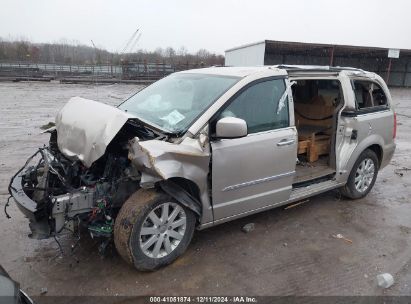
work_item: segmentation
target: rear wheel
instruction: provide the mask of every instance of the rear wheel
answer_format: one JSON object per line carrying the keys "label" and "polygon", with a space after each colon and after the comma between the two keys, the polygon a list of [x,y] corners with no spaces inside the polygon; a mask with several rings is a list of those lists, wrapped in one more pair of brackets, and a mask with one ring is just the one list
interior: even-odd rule
{"label": "rear wheel", "polygon": [[347,183],[344,187],[340,189],[341,193],[345,196],[352,199],[358,199],[366,196],[371,190],[375,183],[377,177],[379,166],[378,158],[375,153],[371,150],[365,150],[359,157],[353,167],[348,179]]}
{"label": "rear wheel", "polygon": [[192,238],[195,227],[195,216],[192,211],[179,203],[165,193],[151,189],[150,190],[140,189],[128,199],[121,209],[116,219],[114,231],[114,239],[117,250],[124,260],[133,265],[139,270],[148,271],[153,270],[171,263],[181,255],[187,248]]}

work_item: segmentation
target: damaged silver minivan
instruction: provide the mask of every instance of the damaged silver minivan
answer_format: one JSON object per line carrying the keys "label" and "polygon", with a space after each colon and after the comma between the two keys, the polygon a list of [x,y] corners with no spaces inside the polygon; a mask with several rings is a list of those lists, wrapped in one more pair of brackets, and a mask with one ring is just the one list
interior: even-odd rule
{"label": "damaged silver minivan", "polygon": [[77,97],[71,99],[57,115],[55,128],[50,129],[50,141],[47,147],[40,148],[12,178],[8,190],[30,222],[31,237],[42,239],[68,233],[76,233],[84,226],[93,237],[101,238],[103,247],[113,239],[119,254],[139,270],[153,270],[172,262],[186,250],[196,228],[202,229],[254,213],[297,201],[338,187],[345,197],[356,199],[366,196],[374,185],[378,171],[388,164],[395,150],[396,121],[388,88],[377,74],[350,68],[307,66],[266,66],[262,67],[216,67],[175,73],[149,86],[115,107]]}

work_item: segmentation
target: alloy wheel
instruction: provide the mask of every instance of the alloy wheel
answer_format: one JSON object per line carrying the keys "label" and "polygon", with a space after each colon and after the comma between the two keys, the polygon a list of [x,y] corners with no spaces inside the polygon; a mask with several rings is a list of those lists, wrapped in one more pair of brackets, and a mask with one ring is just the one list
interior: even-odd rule
{"label": "alloy wheel", "polygon": [[144,220],[141,229],[139,238],[140,240],[140,247],[144,254],[151,258],[161,258],[167,256],[179,245],[184,236],[186,231],[187,221],[186,213],[182,207],[176,203],[171,202],[167,202],[158,206],[150,212]]}
{"label": "alloy wheel", "polygon": [[356,190],[361,193],[364,193],[370,186],[374,178],[375,170],[375,166],[373,160],[369,158],[365,158],[360,164],[357,169],[356,171],[355,178],[354,182]]}

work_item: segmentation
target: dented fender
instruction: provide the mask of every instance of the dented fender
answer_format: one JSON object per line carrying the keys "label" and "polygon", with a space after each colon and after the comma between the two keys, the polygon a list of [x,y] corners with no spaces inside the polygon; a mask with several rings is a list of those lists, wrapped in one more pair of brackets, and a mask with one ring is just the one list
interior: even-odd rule
{"label": "dented fender", "polygon": [[[207,180],[209,171],[210,155],[210,151],[208,137],[201,133],[197,138],[185,138],[179,143],[173,143],[157,140],[140,141],[138,137],[133,138],[129,143],[129,159],[132,163],[141,173],[140,187],[145,188],[152,188],[157,183],[167,193],[200,216],[200,223],[213,221],[212,208],[208,192],[208,184]],[[177,177],[183,178],[192,181],[197,185],[200,197],[200,202],[195,198],[190,195],[180,187],[174,187],[170,179]]]}
{"label": "dented fender", "polygon": [[204,146],[199,139],[186,138],[180,143],[173,143],[157,140],[140,141],[138,137],[134,137],[129,143],[129,159],[136,168],[142,173],[140,186],[144,188],[152,188],[156,182],[174,177],[180,177],[188,179],[196,183],[202,192],[206,186],[209,167],[210,156],[208,142],[204,142]]}

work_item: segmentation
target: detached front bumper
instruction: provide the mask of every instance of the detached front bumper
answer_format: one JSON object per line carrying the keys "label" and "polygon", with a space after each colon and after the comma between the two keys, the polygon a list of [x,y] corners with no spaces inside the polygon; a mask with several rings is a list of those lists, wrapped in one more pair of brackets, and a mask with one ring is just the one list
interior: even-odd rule
{"label": "detached front bumper", "polygon": [[17,206],[20,210],[30,221],[29,225],[31,232],[29,237],[37,239],[44,239],[50,237],[50,228],[49,221],[45,204],[39,204],[28,196],[25,192],[23,188],[23,177],[26,173],[26,165],[20,172],[12,178],[9,188],[9,192],[15,201]]}
{"label": "detached front bumper", "polygon": [[24,172],[20,172],[18,175],[13,178],[11,182],[10,193],[15,201],[17,206],[26,217],[30,219],[30,221],[34,221],[38,220],[42,217],[44,217],[44,212],[37,209],[37,203],[27,196],[23,189],[22,182]]}

